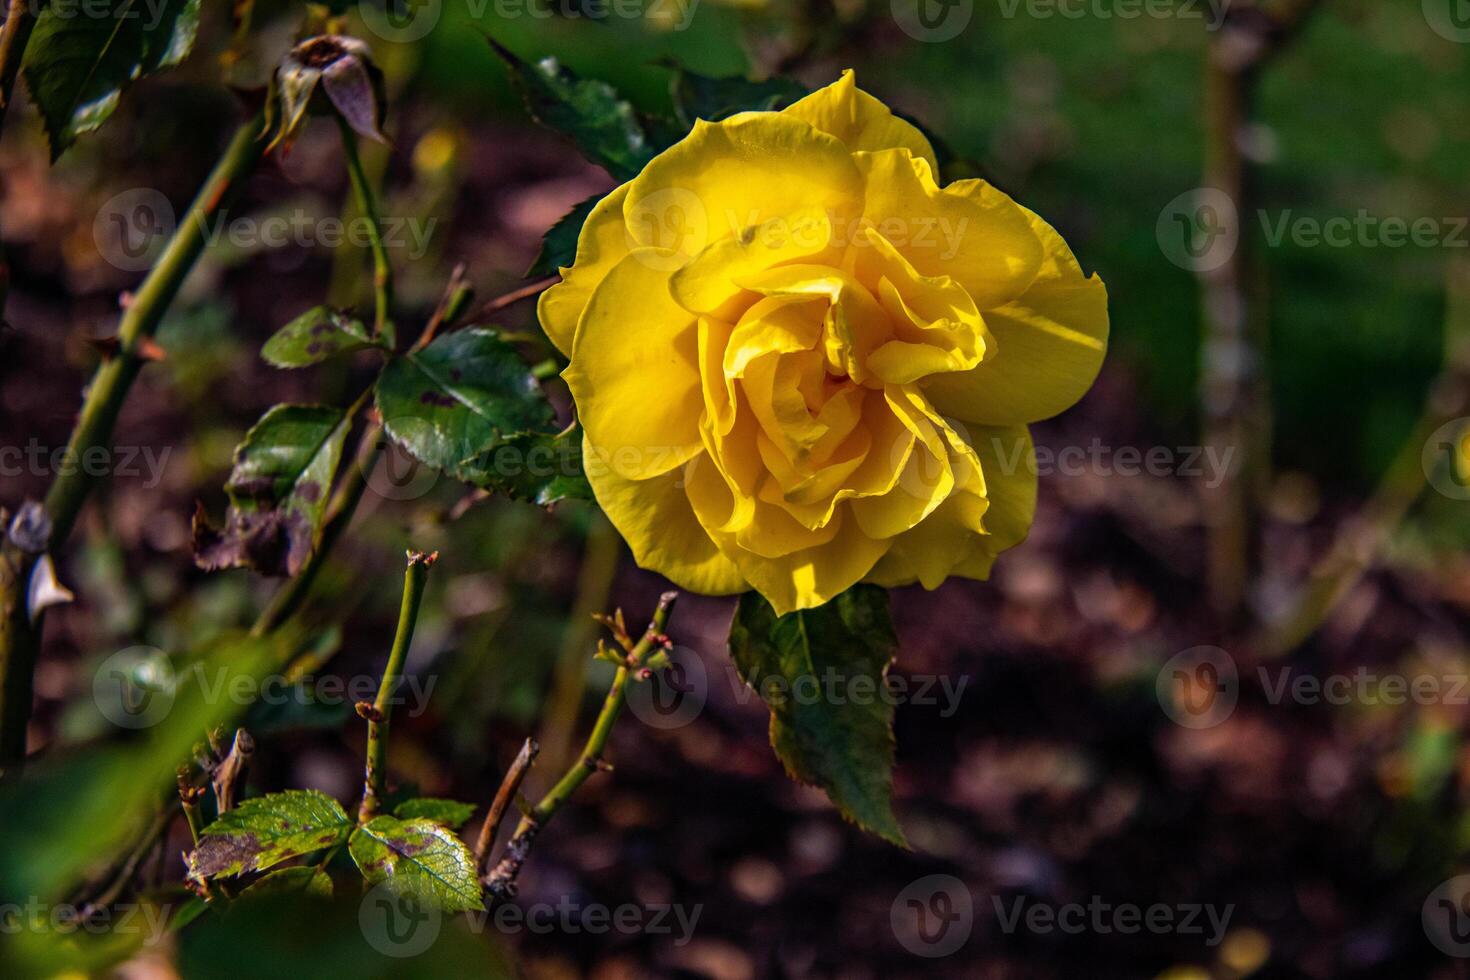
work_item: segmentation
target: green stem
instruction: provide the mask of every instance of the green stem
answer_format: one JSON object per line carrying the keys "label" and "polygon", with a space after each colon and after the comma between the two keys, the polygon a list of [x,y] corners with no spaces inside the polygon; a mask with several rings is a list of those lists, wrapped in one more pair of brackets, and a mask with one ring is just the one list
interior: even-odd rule
{"label": "green stem", "polygon": [[558,781],[520,821],[499,862],[484,880],[491,901],[512,897],[515,892],[515,882],[536,836],[592,774],[607,768],[603,758],[609,736],[626,703],[626,689],[630,674],[659,646],[667,642],[664,632],[678,592],[664,592],[644,636],[627,652],[626,660],[618,668],[593,728],[587,739],[579,759],[573,763]]}
{"label": "green stem", "polygon": [[358,823],[366,823],[378,814],[384,793],[387,768],[387,752],[392,706],[414,631],[428,570],[437,558],[437,553],[427,555],[410,551],[405,573],[403,595],[397,629],[376,700],[371,706],[359,705],[359,712],[369,720],[366,755],[364,795],[359,809]]}
{"label": "green stem", "polygon": [[376,199],[360,158],[356,135],[344,119],[338,117],[350,182],[359,207],[366,219],[374,269],[375,305],[375,326],[374,335],[385,340],[390,347],[396,347],[396,331],[390,318],[393,290],[393,274],[381,233],[381,219]]}
{"label": "green stem", "polygon": [[[118,327],[118,346],[98,369],[89,386],[68,444],[69,459],[85,459],[92,448],[109,445],[125,397],[145,361],[145,347],[207,243],[210,222],[262,157],[265,144],[260,138],[262,118],[258,115],[242,125],[179,224],[164,251],[129,304]],[[32,706],[33,676],[43,617],[29,617],[24,598],[36,557],[8,548],[0,572],[0,730],[0,779],[18,770],[24,761],[27,726]],[[45,507],[51,526],[47,549],[54,552],[65,542],[94,483],[86,467],[75,467],[58,474],[45,498]],[[6,51],[0,37],[0,52]]]}

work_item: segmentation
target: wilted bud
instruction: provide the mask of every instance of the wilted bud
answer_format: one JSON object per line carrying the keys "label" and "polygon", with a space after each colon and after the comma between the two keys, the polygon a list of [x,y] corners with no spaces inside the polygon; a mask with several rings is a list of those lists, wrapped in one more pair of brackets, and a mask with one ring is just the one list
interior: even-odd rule
{"label": "wilted bud", "polygon": [[372,62],[368,46],[356,38],[339,35],[321,35],[301,42],[283,59],[276,73],[268,112],[274,117],[279,111],[279,127],[272,146],[292,141],[309,112],[338,114],[357,134],[382,142],[388,142],[380,130],[387,110],[382,71]]}

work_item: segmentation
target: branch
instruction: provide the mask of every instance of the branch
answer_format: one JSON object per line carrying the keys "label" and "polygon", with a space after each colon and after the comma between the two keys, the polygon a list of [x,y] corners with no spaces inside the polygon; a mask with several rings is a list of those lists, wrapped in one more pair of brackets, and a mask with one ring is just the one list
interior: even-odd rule
{"label": "branch", "polygon": [[438,553],[427,554],[409,551],[405,574],[403,596],[397,628],[376,700],[373,704],[359,703],[357,710],[368,722],[364,793],[359,809],[358,823],[366,823],[378,814],[385,789],[387,765],[386,755],[394,696],[412,640],[428,570],[438,558]]}
{"label": "branch", "polygon": [[539,746],[533,738],[527,738],[501,783],[486,818],[481,827],[474,852],[482,871],[491,846],[511,803],[517,796],[520,786],[539,752]]}
{"label": "branch", "polygon": [[238,728],[230,751],[210,776],[216,799],[218,814],[223,814],[234,806],[239,790],[243,785],[254,750],[254,740],[244,728]]}
{"label": "branch", "polygon": [[542,799],[522,819],[497,864],[483,880],[490,902],[514,897],[517,878],[536,837],[575,792],[594,773],[612,768],[602,759],[609,736],[624,707],[626,687],[631,672],[646,670],[643,665],[652,654],[666,649],[669,643],[664,629],[679,593],[670,591],[664,593],[645,633],[635,645],[622,626],[621,614],[607,621],[627,656],[618,659],[619,665],[607,695],[580,757]]}

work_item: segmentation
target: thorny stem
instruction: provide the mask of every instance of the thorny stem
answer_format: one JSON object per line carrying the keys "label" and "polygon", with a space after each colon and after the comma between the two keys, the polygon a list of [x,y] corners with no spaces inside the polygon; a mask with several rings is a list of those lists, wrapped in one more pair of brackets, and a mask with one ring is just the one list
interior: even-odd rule
{"label": "thorny stem", "polygon": [[609,736],[626,702],[626,687],[631,673],[657,649],[667,645],[666,624],[679,593],[670,590],[662,595],[647,630],[636,644],[628,644],[626,658],[620,663],[598,716],[580,757],[542,799],[521,819],[499,862],[484,879],[489,902],[514,897],[517,878],[535,838],[575,792],[593,773],[610,768],[602,759]]}
{"label": "thorny stem", "polygon": [[393,272],[381,234],[381,218],[376,198],[361,162],[356,135],[347,122],[339,116],[338,120],[350,182],[359,207],[365,217],[374,269],[375,307],[374,336],[383,339],[390,347],[396,347],[396,332],[390,318],[393,295]]}
{"label": "thorny stem", "polygon": [[[260,138],[263,119],[258,115],[242,124],[176,229],[165,250],[127,306],[119,325],[116,347],[102,363],[88,387],[67,447],[68,458],[84,459],[94,447],[108,445],[128,390],[151,354],[152,336],[207,243],[210,223],[261,158],[266,143]],[[0,777],[18,770],[24,761],[26,734],[31,708],[35,659],[39,646],[42,616],[29,617],[24,596],[37,558],[8,545],[0,559],[0,613],[4,613],[0,633],[0,729]],[[53,552],[65,542],[94,483],[87,467],[76,467],[58,474],[45,498],[45,509],[52,525],[47,549]]]}
{"label": "thorny stem", "polygon": [[376,700],[372,705],[359,704],[357,712],[368,720],[368,734],[363,798],[359,807],[358,823],[366,823],[378,814],[384,793],[387,768],[387,752],[392,706],[414,632],[428,570],[437,559],[439,553],[426,554],[409,551],[405,573],[403,594],[397,629]]}

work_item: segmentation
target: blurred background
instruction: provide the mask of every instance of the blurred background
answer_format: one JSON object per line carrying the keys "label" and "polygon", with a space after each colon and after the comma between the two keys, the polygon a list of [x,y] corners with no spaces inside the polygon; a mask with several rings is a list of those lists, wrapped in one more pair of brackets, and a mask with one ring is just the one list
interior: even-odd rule
{"label": "blurred background", "polygon": [[[485,928],[525,977],[571,977],[1464,977],[1470,926],[1453,879],[1466,869],[1470,683],[1470,492],[1435,461],[1448,347],[1462,318],[1470,240],[1470,26],[1456,0],[1304,4],[1287,30],[1215,4],[1082,0],[656,0],[628,16],[603,3],[430,0],[398,12],[366,7],[348,18],[387,74],[391,146],[365,149],[368,168],[386,176],[384,215],[403,221],[393,260],[406,323],[423,322],[458,260],[485,299],[518,287],[551,223],[612,180],[526,116],[483,36],[612,83],[644,108],[668,106],[669,59],[709,75],[784,73],[817,87],[851,66],[862,86],[942,136],[962,173],[980,173],[1053,222],[1111,292],[1112,348],[1098,385],[1079,406],[1035,431],[1042,454],[1039,514],[1030,541],[1001,558],[993,579],[893,594],[907,694],[897,708],[896,811],[914,848],[902,852],[845,824],[820,793],[790,784],[766,742],[766,709],[736,680],[723,646],[734,602],[686,595],[670,624],[688,688],[675,711],[637,704],[610,743],[615,772],[594,778],[539,841],[522,878],[521,907],[636,908],[636,928]],[[39,672],[32,751],[64,754],[118,734],[91,696],[98,665],[125,647],[194,648],[253,619],[271,585],[244,571],[204,575],[191,562],[189,522],[196,498],[218,514],[234,445],[274,402],[346,400],[368,376],[366,363],[276,372],[255,356],[274,329],[319,302],[370,307],[366,249],[312,238],[322,219],[351,213],[335,126],[320,119],[252,178],[229,216],[257,222],[213,244],[158,334],[168,359],[147,368],[118,423],[115,476],[97,492],[58,567],[77,602],[53,609]],[[328,567],[311,619],[322,626],[322,676],[376,676],[397,606],[402,549],[441,550],[408,669],[433,695],[395,724],[394,773],[428,794],[485,803],[527,734],[545,747],[527,785],[539,794],[582,737],[607,684],[588,613],[620,606],[641,623],[666,583],[638,569],[593,507],[466,499],[464,487],[389,460]],[[0,358],[0,446],[60,448],[123,293],[139,283],[137,200],[182,212],[243,112],[219,77],[232,30],[223,5],[205,5],[201,42],[182,67],[138,84],[104,128],[52,165],[33,109],[16,105],[0,153],[0,216],[12,277]],[[1269,384],[1254,449],[1271,460],[1250,488],[1258,546],[1238,613],[1211,601],[1208,530],[1232,443],[1208,442],[1210,346],[1240,309],[1260,342],[1241,353]],[[253,710],[252,794],[303,785],[352,799],[360,780],[361,722],[339,701]],[[260,0],[255,41],[227,56],[228,77],[243,91],[261,86],[294,37],[296,5]],[[128,967],[127,976],[246,976],[199,966],[202,949],[225,942],[217,923],[182,932]],[[1239,250],[1217,253],[1197,189],[1234,166]],[[1218,67],[1241,54],[1255,96],[1222,163]],[[4,505],[43,495],[51,473],[12,456],[0,480]],[[1311,603],[1305,582],[1346,541],[1349,567],[1329,603]],[[177,882],[187,834],[178,826],[152,874]],[[274,214],[308,229],[272,243],[248,231]],[[503,327],[539,337],[531,302],[499,314]],[[240,952],[264,975],[285,975],[267,946]],[[1278,632],[1299,613],[1311,623],[1288,643]]]}

